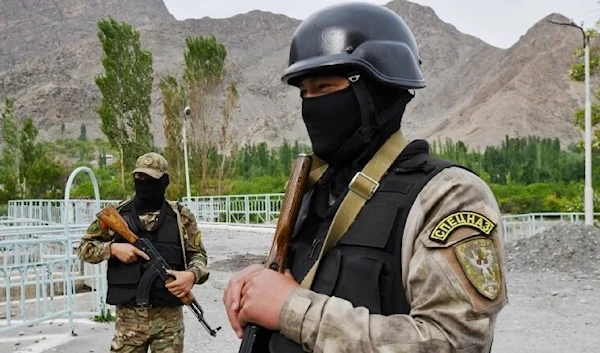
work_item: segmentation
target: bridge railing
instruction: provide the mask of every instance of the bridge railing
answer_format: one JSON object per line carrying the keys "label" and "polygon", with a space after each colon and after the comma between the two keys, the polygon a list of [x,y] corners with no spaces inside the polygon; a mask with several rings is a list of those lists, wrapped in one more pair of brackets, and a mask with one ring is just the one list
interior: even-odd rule
{"label": "bridge railing", "polygon": [[[86,228],[94,219],[99,206],[119,202],[115,200],[17,200],[9,202],[8,217],[0,218],[0,306],[0,332],[19,326],[31,324],[58,317],[68,316],[71,322],[74,316],[87,316],[96,315],[106,308],[105,299],[106,286],[105,263],[96,265],[84,264],[75,256],[75,250]],[[275,228],[284,194],[261,194],[257,195],[243,195],[195,197],[181,201],[190,208],[200,224],[214,223]],[[573,223],[584,222],[584,213],[532,213],[503,216],[501,225],[506,242],[527,238],[561,222]]]}
{"label": "bridge railing", "polygon": [[[584,223],[585,215],[583,212],[562,213],[549,212],[547,213],[533,213],[513,215],[504,215],[502,218],[503,234],[505,242],[511,242],[521,239],[528,238],[546,230],[560,223]],[[595,213],[594,217],[596,220],[600,219],[600,213]]]}
{"label": "bridge railing", "polygon": [[[8,210],[7,214],[9,219],[18,220],[22,222],[35,220],[45,222],[48,224],[63,224],[64,220],[65,200],[54,200],[36,199],[34,200],[10,200],[8,203]],[[67,206],[68,213],[66,221],[70,224],[82,224],[91,223],[95,218],[95,206],[96,200],[86,199],[72,199],[68,201],[69,208]],[[100,206],[103,207],[112,203],[117,203],[119,200],[100,200]]]}
{"label": "bridge railing", "polygon": [[13,227],[0,227],[0,333],[18,326],[29,325],[59,317],[69,316],[90,317],[99,313],[104,306],[104,296],[105,264],[92,265],[81,262],[75,255],[75,250],[86,227],[70,225],[66,234],[63,226]]}
{"label": "bridge railing", "polygon": [[182,203],[188,206],[199,222],[235,224],[274,226],[279,215],[282,204],[284,194],[254,194],[250,195],[211,196],[203,197],[199,197],[183,198]]}
{"label": "bridge railing", "polygon": [[[253,194],[251,195],[199,196],[183,199],[182,203],[189,207],[199,223],[216,223],[232,225],[249,225],[265,227],[274,227],[278,218],[284,194]],[[529,237],[559,222],[566,222],[570,223],[583,222],[584,213],[535,213],[512,215],[503,215],[502,224],[505,241],[511,241]],[[61,224],[64,207],[64,200],[15,200],[8,203],[9,218],[18,220],[0,219],[0,230],[4,223],[8,223],[32,225],[36,222],[45,222],[51,225]],[[94,200],[69,200],[68,217],[70,224],[88,224],[95,219]],[[99,202],[102,207],[110,203],[117,203],[119,200],[103,200]]]}

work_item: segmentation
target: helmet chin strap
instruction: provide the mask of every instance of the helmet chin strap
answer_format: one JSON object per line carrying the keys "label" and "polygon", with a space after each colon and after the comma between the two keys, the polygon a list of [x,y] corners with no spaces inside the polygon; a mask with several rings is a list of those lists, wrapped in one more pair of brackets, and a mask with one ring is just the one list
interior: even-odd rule
{"label": "helmet chin strap", "polygon": [[347,76],[360,108],[361,118],[361,125],[356,131],[335,153],[331,161],[327,161],[330,165],[347,163],[349,158],[356,155],[357,152],[372,142],[375,134],[390,117],[400,111],[403,111],[407,101],[399,99],[390,107],[382,112],[378,113],[370,93],[364,81],[359,73],[353,72]]}
{"label": "helmet chin strap", "polygon": [[361,126],[355,132],[335,153],[331,161],[326,161],[335,167],[348,163],[358,152],[363,147],[367,145],[372,141],[376,126],[376,110],[370,94],[366,86],[359,73],[352,73],[347,76],[360,108],[361,118]]}
{"label": "helmet chin strap", "polygon": [[361,112],[362,127],[357,131],[362,137],[363,141],[367,143],[371,141],[374,129],[377,127],[377,112],[374,103],[364,81],[359,73],[352,73],[347,76],[359,105]]}
{"label": "helmet chin strap", "polygon": [[359,73],[351,73],[348,77],[349,81],[359,105],[361,112],[362,125],[359,131],[363,130],[362,134],[369,137],[365,142],[370,142],[374,132],[390,119],[389,118],[400,111],[403,113],[406,105],[415,95],[415,90],[407,90],[408,96],[408,100],[402,99],[397,99],[393,104],[382,111],[378,112],[373,101],[370,91],[368,90],[365,82]]}

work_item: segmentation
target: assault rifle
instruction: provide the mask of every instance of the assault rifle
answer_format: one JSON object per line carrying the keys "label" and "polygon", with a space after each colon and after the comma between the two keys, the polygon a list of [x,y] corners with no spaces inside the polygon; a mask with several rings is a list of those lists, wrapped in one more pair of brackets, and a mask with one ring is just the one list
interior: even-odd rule
{"label": "assault rifle", "polygon": [[[285,271],[285,266],[286,258],[291,238],[298,215],[305,189],[308,181],[312,163],[312,157],[301,153],[295,160],[286,187],[285,193],[272,244],[265,266],[275,271],[282,273]],[[248,323],[245,327],[239,353],[261,353],[269,351],[268,346],[270,335],[269,331],[262,327],[252,323]]]}
{"label": "assault rifle", "polygon": [[[146,269],[138,287],[137,296],[136,301],[138,305],[146,305],[150,303],[149,296],[150,286],[158,276],[164,280],[166,284],[175,281],[173,277],[167,274],[166,270],[171,270],[171,268],[148,239],[138,237],[132,232],[123,218],[113,206],[109,205],[97,214],[98,219],[125,239],[139,249],[147,254],[150,260],[143,264]],[[211,336],[215,337],[217,332],[221,327],[212,329],[205,320],[203,309],[190,291],[185,297],[181,298],[182,302],[187,305]]]}

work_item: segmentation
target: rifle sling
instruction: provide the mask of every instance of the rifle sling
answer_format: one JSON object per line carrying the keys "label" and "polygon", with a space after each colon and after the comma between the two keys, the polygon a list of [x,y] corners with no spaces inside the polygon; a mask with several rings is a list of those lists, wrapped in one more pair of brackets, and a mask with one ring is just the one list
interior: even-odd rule
{"label": "rifle sling", "polygon": [[[323,245],[316,261],[301,282],[302,288],[310,288],[323,255],[336,245],[354,221],[365,203],[374,195],[378,188],[380,180],[407,145],[405,138],[399,129],[396,133],[392,134],[361,171],[355,175],[349,185],[350,190],[346,195],[337,211],[329,228]],[[321,176],[327,167],[327,164],[318,166],[312,170],[309,179],[314,184]]]}

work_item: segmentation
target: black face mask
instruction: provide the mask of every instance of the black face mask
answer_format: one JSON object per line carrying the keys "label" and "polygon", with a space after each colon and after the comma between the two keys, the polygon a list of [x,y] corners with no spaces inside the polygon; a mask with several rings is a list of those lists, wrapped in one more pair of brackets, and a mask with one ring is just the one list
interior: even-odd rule
{"label": "black face mask", "polygon": [[165,199],[164,194],[169,183],[168,175],[165,174],[159,179],[150,178],[145,180],[138,179],[134,179],[135,189],[135,205],[138,212],[149,211],[154,211],[160,209]]}
{"label": "black face mask", "polygon": [[331,163],[336,153],[350,138],[361,126],[361,114],[359,105],[353,91],[352,86],[348,88],[322,96],[303,99],[302,106],[302,114],[307,131],[312,143],[313,151],[317,156],[329,163]]}

